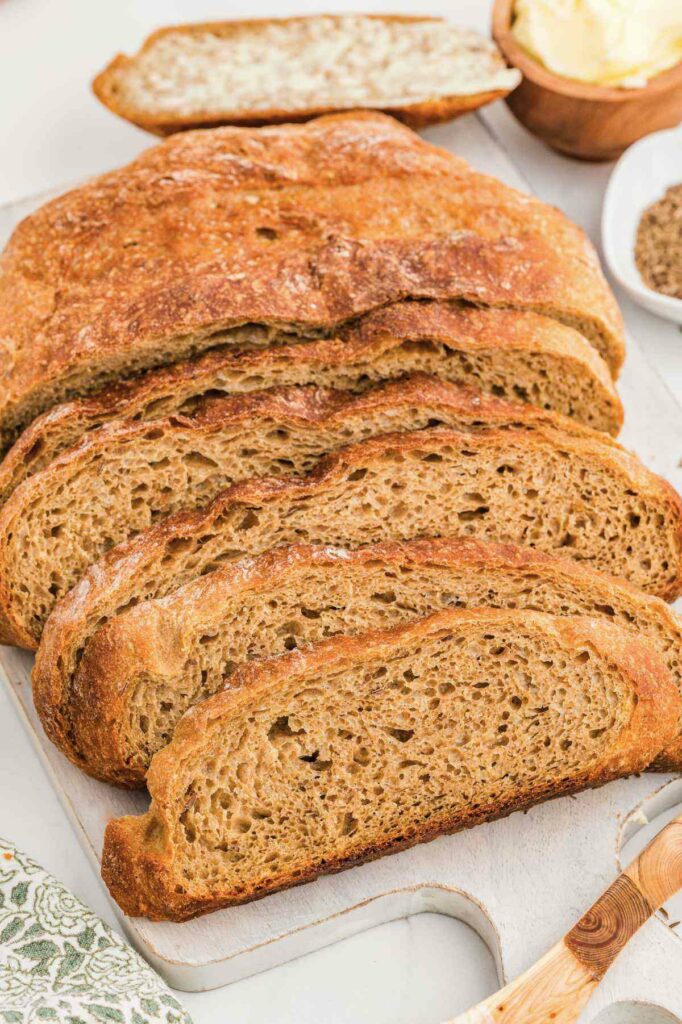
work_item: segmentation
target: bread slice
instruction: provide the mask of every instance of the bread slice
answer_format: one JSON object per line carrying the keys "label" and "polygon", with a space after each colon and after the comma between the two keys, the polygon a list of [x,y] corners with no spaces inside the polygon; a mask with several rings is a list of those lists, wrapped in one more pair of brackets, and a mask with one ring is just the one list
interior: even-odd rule
{"label": "bread slice", "polygon": [[[90,774],[107,781],[130,786],[143,785],[150,758],[170,741],[179,718],[188,708],[228,685],[236,668],[245,661],[286,652],[341,633],[355,634],[453,607],[494,607],[538,610],[558,615],[594,615],[640,634],[659,653],[678,689],[682,692],[682,623],[665,603],[618,580],[571,561],[524,548],[472,540],[431,540],[379,544],[353,550],[303,545],[276,549],[256,558],[237,561],[189,583],[167,597],[145,602],[114,618],[95,633],[85,649],[74,680],[69,716],[74,744],[68,754]],[[679,731],[667,752],[665,767],[682,768],[682,741]]]}
{"label": "bread slice", "polygon": [[291,387],[228,397],[206,398],[191,417],[176,415],[149,423],[115,421],[92,432],[19,487],[0,513],[0,636],[14,643],[35,646],[45,621],[56,601],[73,586],[86,568],[110,548],[144,530],[168,513],[203,506],[232,483],[252,477],[306,473],[329,451],[373,435],[443,425],[466,429],[533,430],[546,425],[589,439],[596,433],[564,418],[532,407],[503,401],[424,375],[389,383],[360,395],[327,389]]}
{"label": "bread slice", "polygon": [[[34,700],[47,734],[63,749],[72,746],[68,710],[76,669],[90,636],[110,619],[140,602],[167,594],[228,561],[297,542],[358,546],[385,540],[403,540],[432,536],[460,536],[518,544],[561,554],[622,577],[657,595],[673,598],[681,588],[682,505],[674,490],[611,440],[577,437],[545,427],[527,431],[484,430],[463,433],[440,427],[415,432],[381,436],[340,450],[327,458],[305,479],[262,479],[233,486],[202,510],[174,514],[106,555],[86,572],[79,583],[57,604],[44,629],[34,675]],[[20,598],[18,576],[14,593]]]}
{"label": "bread slice", "polygon": [[582,232],[558,211],[473,170],[463,161],[427,143],[392,118],[366,112],[326,117],[304,124],[255,129],[224,128],[178,134],[142,154],[129,166],[97,178],[40,208],[17,227],[0,261],[0,451],[4,450],[36,415],[59,402],[101,390],[108,383],[224,345],[239,346],[257,325],[264,337],[283,332],[301,338],[334,336],[341,326],[373,310],[405,298],[467,301],[478,306],[521,309],[546,315],[576,328],[599,350],[615,373],[623,358],[622,321],[595,254]]}
{"label": "bread slice", "polygon": [[[575,330],[544,316],[510,310],[479,309],[439,302],[403,302],[378,310],[342,330],[337,338],[295,344],[280,341],[273,346],[240,350],[216,349],[194,359],[172,365],[114,385],[90,397],[72,400],[43,413],[24,431],[0,464],[0,505],[27,476],[44,467],[63,450],[76,444],[85,433],[115,418],[153,420],[176,413],[192,413],[206,392],[213,394],[236,393],[279,385],[314,384],[360,391],[378,382],[421,370],[453,382],[472,385],[489,394],[559,412],[593,428],[617,435],[624,415],[607,366],[591,345]],[[262,337],[255,328],[249,336],[254,346]]]}
{"label": "bread slice", "polygon": [[230,688],[196,706],[180,721],[172,743],[154,757],[148,778],[152,802],[147,815],[112,820],[105,833],[101,875],[126,915],[178,921],[262,896],[369,859],[645,768],[674,733],[680,709],[679,694],[658,656],[629,633],[590,618],[563,619],[529,611],[447,611],[409,624],[352,638],[344,636],[239,671]]}
{"label": "bread slice", "polygon": [[385,111],[414,127],[447,121],[509,93],[520,82],[521,74],[506,65],[494,43],[475,32],[458,28],[439,18],[390,15],[322,15],[281,19],[240,20],[175,26],[155,31],[132,58],[119,54],[93,82],[94,93],[109,109],[138,126],[161,135],[193,127],[212,127],[223,124],[251,125],[305,120],[323,113],[361,108]]}

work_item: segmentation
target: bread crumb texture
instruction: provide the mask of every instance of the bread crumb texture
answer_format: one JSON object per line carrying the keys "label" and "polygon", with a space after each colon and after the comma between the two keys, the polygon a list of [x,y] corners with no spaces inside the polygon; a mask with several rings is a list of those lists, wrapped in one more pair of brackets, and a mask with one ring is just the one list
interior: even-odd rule
{"label": "bread crumb texture", "polygon": [[400,107],[444,97],[511,89],[519,82],[518,72],[507,68],[493,43],[474,32],[460,29],[441,20],[407,20],[360,16],[323,16],[258,22],[241,22],[181,27],[156,33],[136,56],[111,70],[107,89],[122,107],[155,118],[166,114],[190,120],[206,112],[263,116],[270,112]]}
{"label": "bread crumb texture", "polygon": [[[556,551],[626,579],[652,594],[675,597],[680,588],[681,502],[671,487],[611,441],[578,438],[549,428],[514,432],[491,428],[459,433],[440,426],[386,435],[343,449],[337,462],[333,454],[302,482],[294,482],[287,497],[287,482],[263,476],[261,508],[256,497],[244,507],[237,491],[223,491],[203,510],[154,521],[154,502],[145,496],[150,489],[177,502],[191,484],[199,499],[204,476],[208,493],[217,462],[188,443],[183,453],[149,459],[147,445],[140,450],[146,469],[139,479],[123,458],[102,463],[104,478],[94,475],[78,500],[78,518],[74,516],[69,489],[48,491],[45,502],[37,498],[42,484],[48,485],[51,467],[22,484],[0,515],[0,609],[15,638],[33,647],[56,600],[69,590],[92,562],[124,531],[142,530],[132,542],[151,557],[149,587],[166,592],[225,560],[300,541],[354,545],[389,539],[405,540],[425,536],[472,536]],[[249,432],[239,435],[217,468],[220,474],[264,475],[280,457],[277,424],[252,429],[272,433],[267,449],[249,448]],[[304,463],[316,434],[310,427],[298,434],[296,447],[287,436],[285,471],[295,471],[298,457]],[[139,576],[141,566],[122,545],[121,554]],[[164,536],[165,553],[158,558],[156,540]],[[31,508],[23,508],[25,490],[35,499]],[[121,566],[106,569],[104,577],[120,574]],[[141,432],[155,434],[157,427],[140,425]],[[110,502],[98,500],[98,493],[113,496]]]}
{"label": "bread crumb texture", "polygon": [[[87,771],[107,780],[129,784],[142,784],[152,755],[169,743],[179,718],[189,708],[230,684],[234,673],[243,662],[301,648],[339,634],[358,634],[365,630],[383,628],[449,608],[496,608],[539,610],[562,616],[591,615],[644,636],[661,655],[678,689],[682,689],[681,625],[666,604],[614,579],[566,560],[511,546],[465,540],[423,540],[404,544],[388,543],[352,550],[304,546],[284,548],[226,566],[186,585],[165,598],[144,602],[97,630],[86,647],[74,681],[71,719],[78,752]],[[680,764],[680,751],[672,750],[667,764]]]}
{"label": "bread crumb texture", "polygon": [[[249,478],[303,474],[313,469],[326,453],[373,436],[442,425],[475,431],[497,425],[502,430],[531,430],[544,424],[599,438],[568,420],[532,408],[512,404],[422,375],[384,385],[364,395],[321,388],[283,388],[230,397],[206,397],[191,416],[172,416],[149,423],[113,422],[89,433],[75,449],[68,451],[19,487],[0,514],[0,570],[7,565],[8,617],[17,613],[19,621],[37,637],[53,605],[105,551],[147,529],[171,512],[203,506],[231,484]],[[40,613],[30,612],[30,623],[19,612],[26,602],[24,580],[31,579],[31,601],[40,601]],[[17,579],[11,566],[20,567]]]}
{"label": "bread crumb texture", "polygon": [[243,334],[242,346],[235,352],[220,347],[194,359],[179,362],[126,381],[120,381],[91,396],[54,406],[35,420],[22,434],[0,465],[0,503],[4,503],[16,487],[93,429],[113,419],[157,420],[172,414],[195,415],[206,396],[226,395],[285,385],[321,385],[361,392],[378,383],[419,372],[478,389],[489,395],[557,412],[589,426],[616,436],[622,423],[622,408],[606,363],[579,332],[548,317],[511,310],[477,309],[450,303],[404,301],[366,315],[334,338],[296,343],[290,339],[259,347],[256,343],[262,333],[255,327]]}
{"label": "bread crumb texture", "polygon": [[[449,612],[391,631],[329,641],[308,652],[275,659],[245,671],[232,690],[216,696],[186,715],[173,743],[155,758],[148,782],[153,801],[148,815],[111,822],[105,837],[102,874],[125,911],[178,919],[248,899],[532,803],[631,771],[651,756],[656,726],[668,737],[679,706],[674,688],[655,659],[638,664],[641,648],[615,628],[583,619],[557,620],[544,614],[488,612]],[[660,704],[656,706],[641,677],[648,667],[660,681]]]}

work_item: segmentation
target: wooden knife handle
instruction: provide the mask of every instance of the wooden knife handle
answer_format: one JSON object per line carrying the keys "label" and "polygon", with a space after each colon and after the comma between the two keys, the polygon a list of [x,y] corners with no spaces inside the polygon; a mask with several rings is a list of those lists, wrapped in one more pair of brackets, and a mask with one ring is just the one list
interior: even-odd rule
{"label": "wooden knife handle", "polygon": [[561,941],[525,973],[494,995],[457,1018],[451,1024],[574,1024],[603,976],[632,936],[655,911],[682,887],[682,816],[668,824],[601,896]]}

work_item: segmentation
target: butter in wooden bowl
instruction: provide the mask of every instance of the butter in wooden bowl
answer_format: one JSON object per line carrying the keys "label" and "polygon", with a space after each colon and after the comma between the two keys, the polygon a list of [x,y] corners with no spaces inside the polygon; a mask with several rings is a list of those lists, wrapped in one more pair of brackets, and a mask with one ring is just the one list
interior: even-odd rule
{"label": "butter in wooden bowl", "polygon": [[682,60],[682,3],[675,0],[545,0],[515,0],[512,28],[514,36],[529,56],[555,74],[604,87],[641,88],[657,75],[673,67]]}
{"label": "butter in wooden bowl", "polygon": [[542,141],[563,153],[587,160],[610,160],[620,156],[627,147],[647,134],[676,126],[682,119],[682,0],[495,0],[493,11],[493,37],[508,63],[522,72],[522,82],[505,100],[517,119]]}

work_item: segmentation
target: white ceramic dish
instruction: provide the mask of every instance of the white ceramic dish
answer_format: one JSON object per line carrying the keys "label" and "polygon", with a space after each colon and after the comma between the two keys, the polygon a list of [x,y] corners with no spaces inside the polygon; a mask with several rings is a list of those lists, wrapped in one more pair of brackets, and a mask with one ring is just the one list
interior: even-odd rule
{"label": "white ceramic dish", "polygon": [[602,240],[605,259],[612,274],[638,304],[655,314],[678,323],[682,323],[682,300],[656,292],[645,285],[635,264],[634,247],[637,227],[643,210],[663,195],[667,188],[682,181],[682,126],[652,134],[632,145],[619,160],[611,175],[605,197],[602,215]]}

